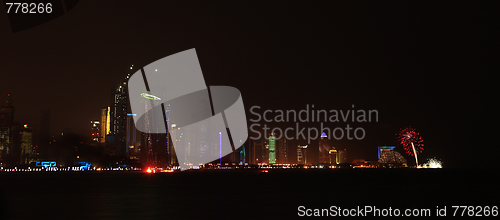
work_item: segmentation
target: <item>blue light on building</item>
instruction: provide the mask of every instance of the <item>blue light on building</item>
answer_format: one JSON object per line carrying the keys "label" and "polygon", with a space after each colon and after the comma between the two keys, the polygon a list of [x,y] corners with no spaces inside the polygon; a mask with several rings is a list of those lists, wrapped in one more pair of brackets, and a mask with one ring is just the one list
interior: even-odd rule
{"label": "blue light on building", "polygon": [[90,170],[89,169],[91,165],[91,163],[85,162],[78,162],[78,166],[80,166],[80,169],[86,170]]}
{"label": "blue light on building", "polygon": [[380,159],[381,155],[381,154],[384,150],[388,150],[390,151],[394,150],[395,146],[379,146],[378,149],[378,159]]}
{"label": "blue light on building", "polygon": [[45,161],[41,162],[36,162],[36,166],[39,167],[45,167],[43,168],[52,167],[56,167],[56,162],[54,161]]}

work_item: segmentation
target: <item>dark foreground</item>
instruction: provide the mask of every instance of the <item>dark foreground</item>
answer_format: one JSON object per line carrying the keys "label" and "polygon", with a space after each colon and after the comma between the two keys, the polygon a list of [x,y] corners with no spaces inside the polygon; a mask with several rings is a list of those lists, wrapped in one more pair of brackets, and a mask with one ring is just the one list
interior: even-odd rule
{"label": "dark foreground", "polygon": [[334,170],[270,170],[266,174],[258,170],[203,170],[166,173],[147,174],[140,172],[89,172],[85,173],[71,172],[0,173],[0,219],[190,219],[289,219],[298,217],[298,206],[304,206],[308,208],[327,208],[334,206],[349,208],[368,205],[383,208],[429,208],[434,212],[437,206],[448,206],[448,216],[452,211],[450,206],[467,205],[478,205],[499,206],[498,169],[483,170],[465,169],[438,169],[434,170],[396,169],[338,169]]}

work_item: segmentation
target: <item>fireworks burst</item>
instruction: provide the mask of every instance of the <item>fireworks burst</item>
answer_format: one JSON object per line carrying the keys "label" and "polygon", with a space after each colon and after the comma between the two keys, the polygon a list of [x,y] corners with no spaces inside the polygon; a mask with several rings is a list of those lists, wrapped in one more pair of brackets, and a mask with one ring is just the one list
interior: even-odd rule
{"label": "fireworks burst", "polygon": [[398,139],[399,143],[403,146],[407,154],[411,156],[415,156],[417,166],[418,168],[418,163],[417,154],[421,153],[424,150],[423,147],[424,146],[423,141],[420,136],[418,132],[414,131],[416,130],[410,127],[406,128],[401,130],[399,134],[398,135]]}
{"label": "fireworks burst", "polygon": [[438,160],[435,158],[430,158],[432,159],[428,159],[428,162],[423,164],[422,166],[419,166],[419,168],[442,168],[442,162]]}

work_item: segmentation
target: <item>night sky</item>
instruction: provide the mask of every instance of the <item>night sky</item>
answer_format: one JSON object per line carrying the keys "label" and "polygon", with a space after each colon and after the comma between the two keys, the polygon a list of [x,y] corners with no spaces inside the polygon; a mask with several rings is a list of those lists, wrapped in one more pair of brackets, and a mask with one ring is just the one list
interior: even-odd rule
{"label": "night sky", "polygon": [[[194,2],[186,3],[163,1],[81,1],[71,11],[56,19],[33,28],[13,33],[6,13],[0,14],[0,100],[5,102],[8,92],[12,94],[15,107],[15,120],[33,127],[37,137],[41,109],[51,109],[51,133],[57,134],[66,129],[89,137],[91,120],[99,119],[101,107],[109,106],[111,89],[130,72],[129,66],[141,67],[166,56],[192,48],[196,49],[207,85],[224,85],[236,87],[241,91],[248,119],[253,118],[248,109],[255,105],[261,106],[261,114],[265,109],[300,110],[314,103],[315,109],[336,110],[362,109],[379,111],[379,121],[368,123],[349,123],[351,127],[363,127],[367,133],[363,141],[332,140],[331,144],[339,149],[347,148],[351,158],[376,159],[376,146],[397,145],[396,135],[401,127],[412,126],[422,135],[425,145],[421,159],[436,157],[443,161],[445,167],[484,166],[494,165],[499,154],[496,138],[498,131],[498,91],[494,89],[498,81],[495,76],[498,60],[498,26],[495,18],[496,8],[488,4],[478,5],[471,2],[432,3],[385,1],[377,4],[367,1],[334,4],[278,2],[257,4],[248,2]],[[346,123],[328,123],[329,127],[345,127]],[[275,123],[267,125],[285,128],[291,124]],[[318,127],[317,122],[300,125]],[[300,139],[292,144],[305,144]]]}

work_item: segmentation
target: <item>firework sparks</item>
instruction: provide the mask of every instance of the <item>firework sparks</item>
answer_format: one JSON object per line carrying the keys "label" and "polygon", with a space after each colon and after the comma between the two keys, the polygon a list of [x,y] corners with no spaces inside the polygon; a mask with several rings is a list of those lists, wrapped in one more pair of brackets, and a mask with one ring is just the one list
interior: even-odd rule
{"label": "firework sparks", "polygon": [[432,159],[429,159],[427,163],[425,163],[421,166],[418,167],[421,168],[442,168],[442,162],[434,158],[430,158]]}
{"label": "firework sparks", "polygon": [[414,131],[416,130],[410,127],[406,128],[401,130],[399,134],[398,135],[398,139],[399,143],[403,146],[407,154],[411,156],[415,156],[416,164],[418,168],[418,161],[417,154],[421,153],[424,150],[423,147],[424,146],[423,141],[420,136],[418,132]]}

